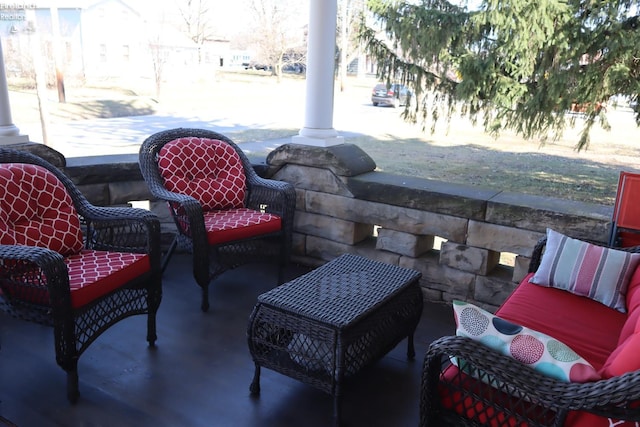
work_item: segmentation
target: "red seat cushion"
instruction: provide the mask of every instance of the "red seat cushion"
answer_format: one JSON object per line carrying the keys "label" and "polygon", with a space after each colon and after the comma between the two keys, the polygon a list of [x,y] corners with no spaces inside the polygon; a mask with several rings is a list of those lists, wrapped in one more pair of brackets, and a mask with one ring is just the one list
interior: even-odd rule
{"label": "red seat cushion", "polygon": [[246,190],[246,180],[243,165],[237,152],[228,144],[222,141],[193,137],[185,137],[168,142],[159,150],[158,167],[166,188],[170,191],[188,195],[199,201],[204,211],[211,210],[243,207]]}
{"label": "red seat cushion", "polygon": [[53,173],[40,166],[28,164],[2,164],[0,168],[0,221],[0,244],[45,247],[66,256],[80,251],[83,246],[83,238],[79,218],[74,205],[64,186]]}
{"label": "red seat cushion", "polygon": [[151,270],[150,261],[147,254],[83,250],[80,254],[73,255],[65,259],[69,272],[72,307],[78,308],[109,293]]}
{"label": "red seat cushion", "polygon": [[204,220],[209,244],[214,245],[249,238],[274,232],[281,230],[282,224],[281,218],[276,215],[257,211],[245,208],[240,208],[221,211],[212,211],[204,213]]}
{"label": "red seat cushion", "polygon": [[[89,250],[83,250],[79,253],[63,259],[69,271],[69,283],[71,298],[71,304],[73,308],[79,308],[99,298],[124,285],[130,281],[150,271],[150,262],[147,254],[112,252]],[[47,286],[15,286],[5,283],[3,287],[6,292],[7,296],[42,305],[50,305],[49,292]]]}

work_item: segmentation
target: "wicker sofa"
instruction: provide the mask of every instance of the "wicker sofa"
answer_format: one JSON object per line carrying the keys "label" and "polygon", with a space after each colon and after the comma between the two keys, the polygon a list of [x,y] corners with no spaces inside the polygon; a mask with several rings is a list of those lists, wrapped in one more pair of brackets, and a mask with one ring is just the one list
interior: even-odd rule
{"label": "wicker sofa", "polygon": [[[456,312],[457,336],[446,336],[432,343],[425,357],[421,387],[420,426],[466,425],[481,426],[525,426],[636,427],[640,418],[640,270],[635,249],[612,251],[632,258],[632,265],[627,265],[627,288],[621,287],[618,299],[619,307],[613,308],[595,299],[596,295],[584,296],[572,291],[533,283],[544,261],[547,238],[543,238],[534,249],[528,274],[495,313],[495,319],[490,315],[482,316],[494,324],[501,319],[511,326],[518,325],[552,338],[555,343],[563,343],[589,363],[598,377],[574,381],[572,367],[570,380],[561,380],[524,364],[522,360],[507,355],[489,342],[460,333],[460,314]],[[475,320],[473,327],[492,327]],[[590,270],[594,264],[586,261],[584,269]],[[567,265],[562,259],[555,267]],[[580,242],[592,248],[605,248]]]}

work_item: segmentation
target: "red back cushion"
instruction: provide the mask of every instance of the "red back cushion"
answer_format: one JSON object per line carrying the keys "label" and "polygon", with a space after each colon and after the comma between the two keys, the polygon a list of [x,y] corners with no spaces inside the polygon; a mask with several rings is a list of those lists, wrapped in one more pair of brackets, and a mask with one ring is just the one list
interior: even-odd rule
{"label": "red back cushion", "polygon": [[629,285],[626,297],[628,312],[627,319],[621,330],[619,335],[617,348],[611,353],[604,366],[601,373],[604,378],[609,378],[640,369],[640,359],[637,354],[640,354],[640,268],[638,268],[633,275]]}
{"label": "red back cushion", "polygon": [[199,201],[205,211],[209,210],[235,208],[244,207],[246,184],[244,170],[240,158],[234,149],[223,141],[192,137],[186,137],[171,141],[163,146],[159,153],[158,166],[166,188],[170,191],[188,195]]}
{"label": "red back cushion", "polygon": [[0,244],[46,247],[65,256],[77,253],[83,248],[83,238],[79,218],[71,198],[63,185],[53,173],[40,166],[28,164],[9,164],[0,165],[0,231]]}

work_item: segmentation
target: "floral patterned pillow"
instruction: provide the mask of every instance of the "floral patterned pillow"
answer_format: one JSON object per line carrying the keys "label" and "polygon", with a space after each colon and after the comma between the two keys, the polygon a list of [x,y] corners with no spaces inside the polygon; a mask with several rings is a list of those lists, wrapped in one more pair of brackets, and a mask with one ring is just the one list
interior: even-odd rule
{"label": "floral patterned pillow", "polygon": [[455,334],[478,341],[504,355],[510,357],[543,374],[556,379],[567,382],[586,382],[600,380],[600,376],[590,363],[576,353],[565,344],[547,335],[520,325],[515,324],[496,316],[472,304],[460,301],[454,301],[453,306],[457,328]]}

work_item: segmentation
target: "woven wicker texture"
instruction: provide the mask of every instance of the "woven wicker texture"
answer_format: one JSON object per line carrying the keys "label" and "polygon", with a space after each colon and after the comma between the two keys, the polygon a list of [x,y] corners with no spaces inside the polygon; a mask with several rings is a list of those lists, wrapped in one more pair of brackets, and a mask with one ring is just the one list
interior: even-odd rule
{"label": "woven wicker texture", "polygon": [[[520,362],[502,355],[482,344],[465,337],[455,336],[445,336],[432,343],[425,357],[421,384],[420,427],[445,425],[502,426],[524,425],[532,427],[541,426],[562,426],[569,410],[581,410],[616,419],[640,421],[640,410],[637,402],[640,398],[640,371],[631,372],[621,376],[595,382],[575,383],[559,381],[530,369],[525,370]],[[543,237],[534,248],[529,272],[537,271],[547,239]],[[453,376],[449,370],[445,381],[441,376],[450,365],[451,356],[465,361],[466,375],[455,369]],[[638,248],[626,249],[637,253]]]}
{"label": "woven wicker texture", "polygon": [[28,153],[0,148],[0,164],[11,163],[21,163],[38,165],[50,171],[62,184],[69,195],[79,216],[84,238],[84,247],[88,250],[123,252],[146,254],[149,258],[150,268],[143,269],[141,274],[125,282],[119,287],[76,307],[72,305],[69,273],[63,255],[43,247],[19,245],[0,245],[0,308],[18,318],[53,326],[56,361],[67,373],[67,394],[70,401],[74,402],[79,398],[77,363],[80,356],[96,338],[114,324],[127,317],[139,314],[148,314],[146,340],[153,346],[156,339],[156,315],[161,299],[161,283],[160,222],[154,214],[142,209],[111,207],[100,207],[90,204],[69,178],[51,164],[36,156]]}
{"label": "woven wicker texture", "polygon": [[349,254],[344,254],[333,261],[294,280],[259,296],[258,301],[332,326],[343,327],[356,321],[358,317],[376,309],[376,307],[406,287],[406,285],[421,278],[419,272]]}
{"label": "woven wicker texture", "polygon": [[420,272],[345,254],[311,272],[261,295],[251,316],[248,331],[249,348],[256,365],[256,373],[250,390],[255,393],[259,392],[259,380],[260,366],[264,366],[313,386],[335,396],[335,411],[338,415],[339,398],[343,380],[378,360],[392,349],[404,338],[408,337],[408,357],[414,357],[413,334],[422,313],[423,303],[419,282]]}
{"label": "woven wicker texture", "polygon": [[[283,269],[290,256],[296,197],[294,187],[289,183],[261,178],[257,175],[245,154],[234,142],[225,136],[213,131],[201,129],[177,128],[156,133],[147,138],[140,147],[139,160],[141,171],[151,193],[156,199],[166,201],[178,231],[176,238],[163,263],[163,270],[175,247],[179,244],[193,253],[194,277],[202,292],[201,310],[207,311],[209,307],[208,288],[211,281],[226,271],[244,264],[272,260],[279,263],[281,284]],[[246,188],[243,204],[245,208],[278,216],[281,220],[281,227],[276,231],[257,231],[249,236],[245,232],[242,238],[232,240],[208,239],[203,213],[203,207],[196,199],[188,195],[167,190],[158,166],[160,152],[167,143],[193,142],[194,138],[216,141],[233,149],[240,160],[245,177]],[[193,159],[194,164],[203,159]]]}

